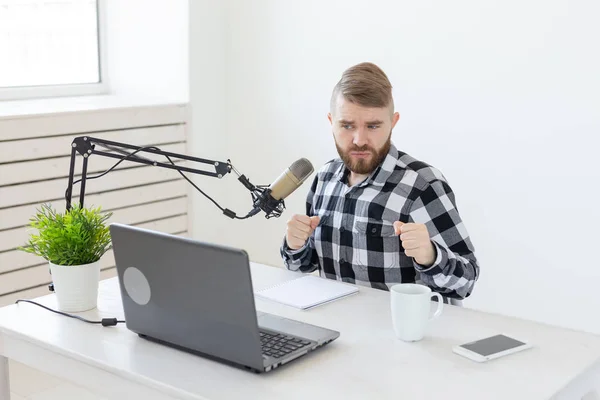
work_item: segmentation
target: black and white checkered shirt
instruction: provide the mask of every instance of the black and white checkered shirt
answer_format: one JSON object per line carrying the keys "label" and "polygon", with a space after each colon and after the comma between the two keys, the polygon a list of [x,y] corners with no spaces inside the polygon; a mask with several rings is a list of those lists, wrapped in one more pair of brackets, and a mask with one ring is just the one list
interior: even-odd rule
{"label": "black and white checkered shirt", "polygon": [[[322,277],[388,290],[395,283],[420,283],[443,295],[447,303],[450,299],[463,299],[470,295],[479,274],[479,268],[470,238],[458,212],[453,191],[440,171],[400,151],[392,144],[390,151],[380,166],[363,182],[352,187],[347,186],[348,170],[340,159],[332,160],[323,166],[316,175],[307,198],[306,211],[308,216],[320,215],[320,223],[304,246],[296,251],[288,248],[284,237],[281,254],[287,268],[294,271],[311,272],[318,270]],[[421,223],[426,225],[437,254],[434,264],[428,268],[419,265],[410,257],[406,256],[399,237],[395,233],[393,221]]]}

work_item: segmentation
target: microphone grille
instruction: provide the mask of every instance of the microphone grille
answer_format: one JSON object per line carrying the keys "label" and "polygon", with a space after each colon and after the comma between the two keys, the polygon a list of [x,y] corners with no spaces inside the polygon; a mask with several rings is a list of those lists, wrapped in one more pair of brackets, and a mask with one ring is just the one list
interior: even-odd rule
{"label": "microphone grille", "polygon": [[302,181],[306,179],[314,170],[312,165],[309,160],[305,158],[301,158],[293,163],[289,168],[291,173],[299,180]]}

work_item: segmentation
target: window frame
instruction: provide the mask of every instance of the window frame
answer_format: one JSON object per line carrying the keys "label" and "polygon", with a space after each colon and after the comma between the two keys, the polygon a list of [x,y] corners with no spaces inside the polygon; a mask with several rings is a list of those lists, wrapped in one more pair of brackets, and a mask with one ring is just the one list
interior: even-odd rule
{"label": "window frame", "polygon": [[99,70],[100,82],[96,83],[80,84],[64,84],[58,85],[28,86],[4,88],[0,87],[0,101],[13,100],[21,100],[43,98],[80,96],[109,94],[109,90],[107,50],[107,41],[106,4],[107,0],[97,0],[97,16],[98,36],[99,58]]}

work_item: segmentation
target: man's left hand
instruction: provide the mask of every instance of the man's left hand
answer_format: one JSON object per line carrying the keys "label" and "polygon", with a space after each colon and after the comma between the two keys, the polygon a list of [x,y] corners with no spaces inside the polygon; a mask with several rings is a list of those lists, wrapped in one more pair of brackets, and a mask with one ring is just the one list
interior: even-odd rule
{"label": "man's left hand", "polygon": [[400,235],[400,239],[406,255],[414,258],[415,262],[422,266],[427,267],[432,266],[437,256],[435,248],[430,238],[429,233],[425,224],[409,223],[404,223],[400,221],[397,221],[393,223],[396,235]]}

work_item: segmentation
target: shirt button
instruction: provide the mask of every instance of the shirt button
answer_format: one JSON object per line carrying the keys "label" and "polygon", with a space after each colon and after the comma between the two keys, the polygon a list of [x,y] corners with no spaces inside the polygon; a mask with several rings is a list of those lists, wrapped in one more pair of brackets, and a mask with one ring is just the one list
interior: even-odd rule
{"label": "shirt button", "polygon": [[345,232],[345,228],[343,227],[342,227],[339,229],[340,233],[344,233]]}
{"label": "shirt button", "polygon": [[346,262],[344,258],[341,258],[340,260],[340,264],[345,264]]}
{"label": "shirt button", "polygon": [[377,232],[377,228],[372,228],[372,233],[376,233]]}

